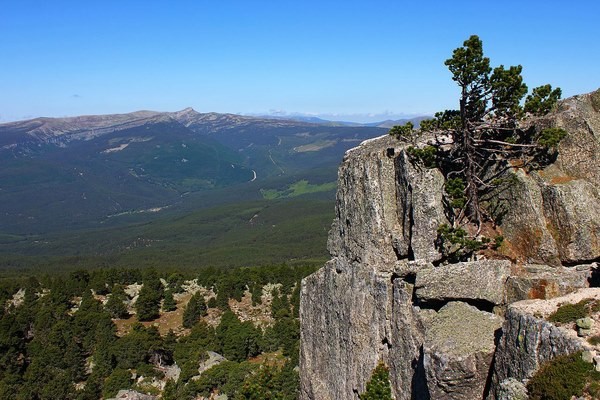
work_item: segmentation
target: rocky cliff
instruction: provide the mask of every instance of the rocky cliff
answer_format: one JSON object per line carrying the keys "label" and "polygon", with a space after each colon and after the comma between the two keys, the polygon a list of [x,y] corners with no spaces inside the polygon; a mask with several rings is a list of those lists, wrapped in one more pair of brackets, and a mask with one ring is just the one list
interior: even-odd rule
{"label": "rocky cliff", "polygon": [[[301,304],[301,399],[358,399],[378,361],[388,364],[395,399],[474,399],[495,398],[500,380],[514,378],[522,382],[532,374],[512,369],[505,373],[494,372],[494,368],[501,368],[511,351],[502,338],[516,318],[508,304],[531,298],[548,299],[596,284],[600,252],[600,91],[563,100],[555,112],[533,122],[541,126],[563,127],[569,135],[560,143],[558,159],[545,169],[528,173],[515,167],[512,171],[514,183],[496,199],[502,210],[500,229],[505,238],[501,259],[491,260],[484,257],[465,263],[445,264],[436,245],[437,227],[446,221],[443,200],[444,178],[438,170],[419,167],[411,162],[405,151],[407,144],[387,136],[367,141],[347,152],[339,171],[336,216],[327,245],[333,259],[303,282]],[[556,341],[566,353],[574,348],[568,341]],[[523,316],[525,325],[533,323]],[[552,356],[540,355],[542,361]]]}

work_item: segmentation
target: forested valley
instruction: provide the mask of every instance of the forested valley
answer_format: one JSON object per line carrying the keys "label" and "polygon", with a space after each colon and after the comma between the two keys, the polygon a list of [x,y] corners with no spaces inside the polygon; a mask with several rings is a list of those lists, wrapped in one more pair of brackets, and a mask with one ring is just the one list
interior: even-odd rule
{"label": "forested valley", "polygon": [[202,398],[225,394],[231,399],[295,399],[298,391],[299,317],[300,280],[315,270],[313,266],[279,266],[236,268],[203,268],[194,273],[152,269],[118,268],[83,270],[45,275],[11,277],[0,281],[0,302],[3,306],[0,319],[0,399],[107,399],[126,389],[168,400]]}

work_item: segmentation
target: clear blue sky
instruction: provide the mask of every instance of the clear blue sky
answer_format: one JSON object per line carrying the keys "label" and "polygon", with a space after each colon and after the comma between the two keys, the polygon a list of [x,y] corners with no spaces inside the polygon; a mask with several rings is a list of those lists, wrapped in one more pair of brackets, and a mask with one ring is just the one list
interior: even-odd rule
{"label": "clear blue sky", "polygon": [[366,1],[288,0],[138,1],[128,0],[80,1],[3,0],[0,6],[0,122],[34,117],[128,112],[141,109],[173,111],[190,106],[201,112],[266,113],[271,111],[311,113],[343,119],[367,119],[367,114],[390,115],[431,113],[444,108],[456,108],[457,90],[443,62],[470,34],[479,34],[493,66],[523,64],[525,81],[532,87],[547,83],[562,87],[565,96],[591,91],[600,87],[600,0],[579,1]]}

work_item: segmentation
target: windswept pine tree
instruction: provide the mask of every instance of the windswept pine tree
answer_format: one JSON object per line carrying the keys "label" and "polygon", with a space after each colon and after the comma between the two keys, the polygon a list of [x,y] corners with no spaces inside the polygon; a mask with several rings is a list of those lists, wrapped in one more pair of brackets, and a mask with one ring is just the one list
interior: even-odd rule
{"label": "windswept pine tree", "polygon": [[408,148],[408,154],[427,168],[439,168],[446,178],[445,191],[448,208],[448,216],[452,226],[441,226],[439,232],[441,240],[461,244],[465,254],[487,245],[494,245],[489,239],[480,237],[483,223],[496,223],[494,216],[487,208],[484,199],[507,183],[510,178],[505,172],[516,165],[521,168],[537,168],[545,165],[556,158],[558,142],[567,134],[562,129],[554,128],[537,129],[534,124],[527,123],[528,119],[543,115],[552,109],[561,95],[561,90],[547,85],[538,87],[522,102],[528,91],[527,85],[523,82],[521,65],[506,67],[502,65],[492,69],[489,58],[484,56],[482,42],[478,36],[473,35],[454,51],[452,57],[444,61],[460,89],[459,108],[436,113],[433,119],[422,121],[418,132],[411,123],[391,128],[390,134],[415,145],[419,136],[426,133],[434,135],[435,141],[426,146]]}

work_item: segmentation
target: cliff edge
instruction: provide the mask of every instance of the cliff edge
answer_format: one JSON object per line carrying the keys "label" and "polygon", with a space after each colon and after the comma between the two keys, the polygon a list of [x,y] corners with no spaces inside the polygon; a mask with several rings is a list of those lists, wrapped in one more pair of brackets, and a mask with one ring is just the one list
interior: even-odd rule
{"label": "cliff edge", "polygon": [[[500,254],[492,259],[481,256],[470,262],[447,264],[436,244],[438,226],[447,222],[443,200],[444,177],[439,170],[420,167],[412,163],[406,152],[407,144],[388,136],[372,139],[347,152],[339,170],[336,212],[328,242],[331,259],[324,267],[303,281],[301,296],[301,358],[300,363],[301,399],[358,399],[378,362],[384,361],[389,367],[394,399],[473,399],[496,398],[500,379],[514,378],[525,383],[530,374],[507,369],[497,372],[511,350],[499,345],[515,316],[509,305],[527,299],[548,299],[597,285],[600,248],[600,91],[563,100],[554,112],[532,122],[543,127],[561,127],[569,134],[560,144],[558,159],[542,170],[530,172],[517,168],[511,169],[514,183],[496,199],[502,212],[499,228],[505,238]],[[567,353],[575,347],[566,339],[564,351],[553,347],[554,354]],[[541,360],[552,358],[535,352]]]}

